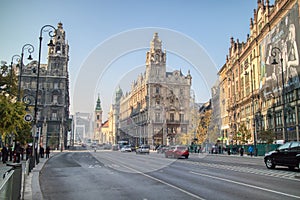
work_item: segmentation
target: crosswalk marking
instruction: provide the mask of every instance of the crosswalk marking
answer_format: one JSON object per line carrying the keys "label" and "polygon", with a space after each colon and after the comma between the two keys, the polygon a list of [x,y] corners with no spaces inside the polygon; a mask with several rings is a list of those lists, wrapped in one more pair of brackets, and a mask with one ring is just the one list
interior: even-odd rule
{"label": "crosswalk marking", "polygon": [[249,173],[258,175],[262,175],[275,177],[287,179],[291,180],[300,181],[300,179],[295,177],[299,175],[299,173],[298,172],[284,171],[275,170],[261,169],[257,169],[248,167],[236,166],[221,164],[212,163],[196,162],[190,162],[182,160],[177,160],[180,162],[188,162],[189,164],[198,165],[206,167],[211,167],[220,169],[224,169],[233,171],[238,172]]}

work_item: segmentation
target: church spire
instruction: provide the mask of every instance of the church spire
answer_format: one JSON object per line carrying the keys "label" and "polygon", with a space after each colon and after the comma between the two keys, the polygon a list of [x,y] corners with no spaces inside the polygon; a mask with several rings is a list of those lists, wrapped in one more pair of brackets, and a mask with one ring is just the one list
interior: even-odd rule
{"label": "church spire", "polygon": [[96,106],[95,110],[98,111],[102,111],[100,97],[99,96],[101,95],[98,95],[97,103]]}

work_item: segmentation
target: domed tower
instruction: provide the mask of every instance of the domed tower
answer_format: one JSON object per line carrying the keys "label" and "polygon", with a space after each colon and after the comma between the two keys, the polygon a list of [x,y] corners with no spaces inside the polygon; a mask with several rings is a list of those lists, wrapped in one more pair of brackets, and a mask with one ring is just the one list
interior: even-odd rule
{"label": "domed tower", "polygon": [[97,140],[101,143],[103,143],[102,138],[101,125],[102,127],[102,111],[103,113],[101,106],[100,96],[98,94],[98,98],[96,103],[95,114],[94,125],[95,123],[94,132],[94,139]]}

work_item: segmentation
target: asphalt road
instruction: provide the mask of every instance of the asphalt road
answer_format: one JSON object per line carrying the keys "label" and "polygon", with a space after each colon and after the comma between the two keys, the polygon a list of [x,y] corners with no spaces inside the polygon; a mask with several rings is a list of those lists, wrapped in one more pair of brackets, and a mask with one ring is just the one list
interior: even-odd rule
{"label": "asphalt road", "polygon": [[264,165],[262,158],[197,154],[191,155],[189,159],[180,159],[164,158],[163,154],[151,153],[148,155],[137,155],[134,153],[125,153],[113,151],[102,151],[92,152],[86,151],[84,152],[70,152],[60,153],[49,160],[45,165],[40,175],[40,184],[44,199],[88,199],[98,199],[113,200],[124,199],[143,200],[170,199],[174,200],[178,199],[182,200],[189,199],[262,199],[300,199],[300,179],[295,177],[300,175],[297,170],[290,171],[285,168],[278,168],[274,170],[268,170]]}

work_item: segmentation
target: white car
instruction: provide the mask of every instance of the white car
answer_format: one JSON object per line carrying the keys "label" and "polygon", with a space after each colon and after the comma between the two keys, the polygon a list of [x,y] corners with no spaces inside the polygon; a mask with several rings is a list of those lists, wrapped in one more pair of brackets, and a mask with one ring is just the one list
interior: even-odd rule
{"label": "white car", "polygon": [[126,145],[124,146],[119,150],[122,152],[131,152],[132,150],[130,145]]}
{"label": "white car", "polygon": [[150,152],[150,146],[148,145],[143,145],[139,146],[136,150],[136,154],[149,154]]}

